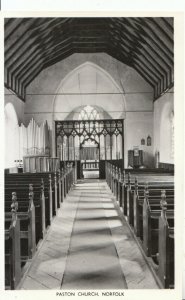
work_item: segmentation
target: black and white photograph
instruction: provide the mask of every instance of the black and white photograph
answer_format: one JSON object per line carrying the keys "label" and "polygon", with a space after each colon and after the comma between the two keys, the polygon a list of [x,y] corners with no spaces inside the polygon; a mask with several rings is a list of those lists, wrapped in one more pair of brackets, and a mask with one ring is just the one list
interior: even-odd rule
{"label": "black and white photograph", "polygon": [[162,16],[94,17],[4,17],[4,129],[5,137],[4,186],[4,289],[20,291],[31,290],[57,290],[60,296],[73,296],[74,292],[81,296],[123,296],[127,290],[167,290],[173,293],[176,287],[176,217],[175,145],[176,132],[175,128],[174,73],[174,50],[176,46],[174,36],[174,16]]}

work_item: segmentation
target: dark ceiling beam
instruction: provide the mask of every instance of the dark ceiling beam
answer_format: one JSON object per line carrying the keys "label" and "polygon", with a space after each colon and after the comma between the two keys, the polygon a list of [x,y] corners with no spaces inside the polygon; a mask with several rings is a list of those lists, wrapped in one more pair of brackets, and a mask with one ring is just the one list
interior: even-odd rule
{"label": "dark ceiling beam", "polygon": [[10,27],[8,26],[11,26],[14,21],[14,18],[5,18],[4,21],[4,27],[6,30]]}
{"label": "dark ceiling beam", "polygon": [[[43,39],[43,37],[39,39],[39,41],[42,46],[43,51],[44,53],[44,45],[46,37],[46,35]],[[58,40],[59,42],[58,36],[56,36],[54,40],[55,42],[59,43]],[[51,41],[51,35],[49,32],[48,36],[50,36],[51,44],[52,46],[53,41],[53,37]],[[24,52],[28,53],[27,49],[26,48]],[[47,47],[49,44],[49,39],[47,42]],[[65,35],[66,37],[69,36],[69,33]],[[21,54],[20,59],[22,59],[23,55],[22,56]],[[63,41],[64,37],[64,35],[62,39]],[[99,38],[98,36],[97,39]],[[34,51],[35,53],[35,48]],[[30,52],[29,55],[30,57]],[[11,66],[12,68],[12,65]]]}
{"label": "dark ceiling beam", "polygon": [[155,62],[161,63],[159,64],[166,70],[167,74],[167,85],[170,84],[170,75],[172,66],[169,65],[163,57],[164,56],[160,56],[157,52],[155,48],[156,47],[153,47],[149,44],[143,44],[143,47],[145,50],[144,56],[147,52],[152,56],[155,57]]}
{"label": "dark ceiling beam", "polygon": [[[39,64],[40,61],[44,62],[44,65],[46,60],[47,62],[47,56],[45,57],[46,56],[42,56],[40,57],[36,57],[34,61],[34,64],[33,63],[33,59],[32,62],[32,67],[30,65],[27,65],[26,68],[24,68],[22,73],[19,76],[19,80],[20,78],[24,80],[25,76],[26,76],[30,69],[34,67],[33,66],[35,66],[35,64]],[[62,52],[61,49],[58,49],[58,50],[54,52],[54,55],[57,55],[58,51],[61,55]],[[66,51],[68,50],[69,46],[67,43],[64,48],[63,46],[63,52],[65,48],[65,52]],[[53,55],[53,53],[51,54]]]}
{"label": "dark ceiling beam", "polygon": [[[33,81],[33,79],[30,75],[28,78],[24,80],[23,85],[22,85],[25,92],[26,94],[26,89],[29,84]],[[64,53],[63,54],[62,56],[61,54],[61,60],[62,60],[68,57],[74,53],[72,49],[70,49]],[[48,67],[48,63],[51,66],[52,65],[56,63],[57,62],[52,61],[53,57],[52,56],[51,61],[48,57],[47,67],[44,63],[42,66],[42,68],[37,75],[37,77],[39,73],[44,69]],[[33,74],[32,75],[33,77]]]}
{"label": "dark ceiling beam", "polygon": [[12,18],[10,22],[6,23],[10,25],[6,26],[5,24],[5,33],[4,40],[7,41],[10,36],[14,33],[16,32],[16,31],[23,22],[24,22],[22,18]]}
{"label": "dark ceiling beam", "polygon": [[[74,48],[70,48],[66,46],[66,50],[61,53],[61,52],[59,49],[56,53],[55,51],[55,57],[56,59],[58,55],[59,56],[61,57],[61,60],[67,57],[66,55],[69,55],[73,49]],[[44,65],[44,67],[47,67],[47,63],[49,62],[51,55],[53,58],[53,54],[50,54],[50,56],[48,55],[47,57],[43,57],[42,60],[38,61],[37,64],[38,67],[40,64],[40,62],[41,61],[42,65]],[[26,82],[28,75],[27,77],[28,72],[25,72],[21,77],[21,81],[23,78],[23,85],[25,85],[25,80]]]}
{"label": "dark ceiling beam", "polygon": [[62,54],[61,53],[57,55],[56,54],[54,58],[52,54],[49,58],[49,55],[47,59],[45,62],[44,67],[46,68],[52,65],[57,63],[62,60],[68,57],[73,54],[74,54],[74,52],[73,48],[69,48],[71,49],[65,50],[67,51]]}
{"label": "dark ceiling beam", "polygon": [[28,32],[28,29],[30,26],[31,21],[33,24],[34,22],[32,19],[30,22],[26,22],[24,21],[20,24],[18,29],[16,29],[16,33],[9,37],[7,37],[8,41],[7,44],[5,40],[5,45],[4,50],[6,54],[7,57],[9,52],[10,55],[11,51],[15,51],[14,47],[16,46],[18,40],[22,40],[23,36],[23,31]]}
{"label": "dark ceiling beam", "polygon": [[[141,76],[154,88],[155,96],[161,93],[172,83],[173,77],[173,46],[173,30],[172,19],[168,20],[161,18],[60,18],[36,18],[34,19],[24,19],[26,29],[20,25],[12,33],[7,40],[6,45],[8,51],[5,51],[5,82],[20,94],[25,95],[26,88],[36,76],[36,69],[41,70],[67,57],[75,52],[84,53],[104,52],[110,55],[116,59],[136,69]],[[5,28],[12,27],[14,22],[6,21]]]}
{"label": "dark ceiling beam", "polygon": [[147,73],[145,69],[144,69],[142,65],[139,65],[139,67],[136,61],[134,67],[143,78],[146,77],[144,78],[148,78],[149,82],[151,80],[153,84],[154,96],[155,97],[157,97],[159,93],[159,85],[158,87],[159,82],[158,81],[154,81],[156,80],[151,76],[151,73]]}
{"label": "dark ceiling beam", "polygon": [[33,81],[34,77],[34,73],[35,74],[37,73],[34,71],[42,69],[41,68],[42,65],[43,67],[43,59],[40,59],[42,60],[38,60],[40,61],[32,67],[28,72],[24,73],[24,76],[22,77],[18,80],[17,81],[16,89],[18,86],[18,90],[19,94],[22,94],[23,93],[23,89],[24,83],[28,78],[32,78]]}
{"label": "dark ceiling beam", "polygon": [[[136,52],[138,51],[142,51],[143,53],[142,49],[145,49],[143,54],[144,56],[147,55],[148,50],[146,46],[144,39],[140,34],[138,37],[137,47],[134,47],[134,51]],[[150,52],[154,52],[156,53],[155,58],[153,56],[153,60],[155,60],[156,65],[157,63],[157,62],[160,58],[161,63],[163,64],[163,68],[164,68],[164,64],[166,65],[169,70],[170,68],[170,67],[163,58],[164,57],[159,56],[159,51],[154,51],[154,48],[151,47],[149,43],[146,45],[152,50],[150,51],[149,49]],[[135,23],[131,21],[132,19],[133,18],[129,18],[129,23],[131,23],[132,22],[133,27],[135,24]],[[137,24],[136,27],[137,28],[138,28]]]}
{"label": "dark ceiling beam", "polygon": [[16,92],[16,93],[14,92],[16,91],[12,90],[12,87],[5,83],[4,86],[13,93],[17,95],[16,96],[21,100],[24,102],[25,102],[25,97],[24,97]]}
{"label": "dark ceiling beam", "polygon": [[[160,73],[159,74],[159,77],[158,75],[155,77],[158,77],[158,80],[162,81],[161,85],[161,89],[163,89],[164,85],[167,85],[164,82],[164,77],[162,73],[156,68],[154,63],[148,59],[144,58],[146,59],[144,61],[142,56],[137,56],[136,53],[138,49],[136,45],[135,50],[135,52],[132,52],[132,57],[135,57],[133,56],[137,57],[137,59],[141,61],[142,62],[143,62],[147,60],[148,64],[147,63],[148,70],[151,69],[153,70],[153,74],[157,73],[156,74]],[[131,31],[127,31],[131,34],[133,40],[133,36],[131,32]],[[127,37],[129,38],[129,36],[127,33]]]}
{"label": "dark ceiling beam", "polygon": [[169,28],[171,28],[171,31],[174,32],[174,18],[172,17],[163,17],[161,18],[165,21],[163,22],[167,22],[165,23],[168,24]]}
{"label": "dark ceiling beam", "polygon": [[[142,41],[143,39],[140,37],[139,36],[138,40],[141,41],[140,43],[137,43],[136,47],[135,45],[134,54],[136,52],[140,52],[141,54],[141,51],[143,48],[141,43]],[[156,62],[154,58],[152,58],[155,62]],[[142,53],[145,55],[146,55],[146,53]],[[153,66],[152,60],[151,63]],[[130,50],[131,52],[131,49]],[[151,60],[151,57],[150,58]]]}
{"label": "dark ceiling beam", "polygon": [[[31,65],[37,63],[43,55],[44,53],[44,59],[47,60],[48,56],[52,54],[56,55],[57,51],[56,53],[57,50],[60,51],[60,47],[58,50],[59,45],[55,46],[53,46],[53,47],[47,50],[43,51],[42,50],[41,48],[37,49],[37,51],[34,51],[30,57],[22,63],[18,65],[17,64],[16,70],[15,68],[13,72],[11,72],[11,76],[16,77],[16,82],[21,77],[23,72],[28,69],[31,68]],[[62,53],[62,50],[61,51]]]}
{"label": "dark ceiling beam", "polygon": [[[24,52],[25,53],[26,53],[25,55],[22,53],[19,54],[19,57],[20,59],[17,58],[17,61],[14,57],[14,59],[12,59],[11,64],[10,66],[6,67],[7,73],[7,82],[11,81],[10,80],[11,66],[14,66],[14,62],[17,66],[17,64],[21,65],[21,63],[27,59],[28,57],[29,59],[29,54],[30,54],[28,49],[26,48]],[[32,49],[32,53],[37,50],[35,45],[34,47],[33,45]]]}
{"label": "dark ceiling beam", "polygon": [[140,30],[142,35],[143,35],[147,38],[154,44],[158,47],[159,51],[163,53],[163,54],[167,56],[170,62],[173,63],[173,47],[168,48],[167,46],[155,32],[148,27],[148,24],[146,24],[146,21],[142,21],[143,27],[141,24],[140,26]]}
{"label": "dark ceiling beam", "polygon": [[[36,54],[40,57],[44,56],[46,54],[51,51],[55,51],[54,50],[59,48],[56,47],[60,47],[61,49],[67,45],[71,42],[71,37],[70,37],[67,39],[62,41],[59,45],[55,45],[51,47],[48,49],[45,48],[42,42],[38,46],[36,45],[33,47],[35,48],[31,47],[29,52],[27,48],[21,54],[18,59],[9,66],[8,69],[11,68],[12,72],[13,73],[19,71],[21,74],[22,69],[26,67],[26,65],[32,62],[34,63],[35,55]],[[33,61],[31,61],[32,59]]]}
{"label": "dark ceiling beam", "polygon": [[173,58],[173,46],[174,48],[173,40],[169,38],[168,37],[160,27],[159,25],[154,22],[150,22],[152,21],[148,22],[145,22],[147,27],[152,33],[156,38],[156,40],[160,41],[160,43],[166,50],[166,51],[170,53]]}
{"label": "dark ceiling beam", "polygon": [[158,53],[159,57],[160,55],[166,63],[167,64],[171,66],[173,66],[173,58],[166,54],[166,52],[162,49],[160,45],[156,43],[157,42],[147,36],[145,36],[146,44],[154,48],[155,52]]}
{"label": "dark ceiling beam", "polygon": [[168,25],[167,27],[163,20],[163,19],[159,17],[160,18],[147,18],[147,20],[151,23],[152,23],[158,28],[159,32],[162,32],[163,36],[166,37],[173,47],[174,44],[174,41],[173,36],[174,36],[172,32],[168,30]]}
{"label": "dark ceiling beam", "polygon": [[154,58],[147,50],[143,51],[143,47],[142,49],[140,49],[136,51],[135,52],[136,55],[138,53],[142,57],[148,61],[148,63],[150,62],[152,66],[156,69],[156,72],[160,72],[159,73],[162,77],[163,75],[164,85],[166,88],[168,84],[167,79],[168,74],[168,70],[166,70],[163,66],[163,65],[158,63],[157,59]]}
{"label": "dark ceiling beam", "polygon": [[[30,41],[31,39],[31,43],[34,44],[34,42],[40,42],[40,38],[41,39],[46,35],[44,34],[48,34],[47,29],[49,30],[49,33],[51,36],[52,25],[51,23],[55,21],[56,23],[55,19],[51,19],[49,23],[49,21],[47,22],[47,26],[51,26],[47,28],[45,23],[45,28],[41,30],[38,32],[39,31],[30,30],[24,31],[23,36],[18,39],[16,39],[15,43],[6,51],[6,55],[7,59],[5,61],[7,64],[9,59],[13,56],[15,56],[17,52],[23,48],[25,44],[29,43],[30,45]],[[54,22],[53,26],[57,25]],[[62,21],[60,19],[60,25]],[[32,25],[29,26],[32,27]],[[57,24],[58,26],[58,23]],[[43,27],[43,24],[42,25]]]}
{"label": "dark ceiling beam", "polygon": [[146,64],[148,67],[148,69],[152,70],[153,73],[157,75],[155,76],[162,82],[161,87],[162,88],[161,92],[163,91],[164,87],[165,86],[166,86],[165,75],[159,71],[159,70],[156,66],[155,64],[154,64],[145,57],[147,56],[143,57],[143,55],[139,55],[139,56],[135,54],[133,54],[133,58],[134,60],[134,56],[138,61],[140,61],[144,64],[142,65]]}
{"label": "dark ceiling beam", "polygon": [[[74,47],[74,45],[79,52],[79,49],[78,44],[68,43],[66,43],[64,47],[64,44],[62,48],[59,47],[58,49],[58,45],[53,48],[51,52],[51,49],[44,51],[44,56],[43,56],[45,61],[47,62],[48,58],[48,55],[52,55],[55,56],[59,53],[60,54],[62,54],[65,49],[66,52],[70,46],[70,45]],[[19,78],[24,77],[24,76],[28,71],[31,67],[32,63],[34,66],[41,58],[41,52],[43,55],[43,51],[42,53],[41,51],[40,56],[36,55],[33,57],[32,55],[32,59],[25,65],[24,64],[24,69],[22,66],[21,72],[19,69],[19,74],[16,75],[16,80],[19,80]],[[92,51],[103,51],[105,48],[105,46],[102,46],[101,43],[100,44],[101,46],[95,45],[95,49],[94,50],[92,49],[93,45],[86,44],[88,45],[84,46],[83,45],[83,49],[89,52],[89,49],[87,48],[91,47]],[[14,74],[11,75],[15,75],[15,72]],[[81,48],[82,50],[82,47]],[[17,69],[18,71],[18,68]]]}
{"label": "dark ceiling beam", "polygon": [[[13,35],[10,41],[10,38],[8,38],[8,42],[7,40],[5,51],[6,57],[8,57],[12,54],[13,50],[15,52],[23,46],[29,39],[29,38],[33,36],[33,35],[30,30],[33,24],[36,25],[36,19],[34,18],[30,20],[28,18],[28,20],[24,18],[23,21],[24,25],[25,23],[26,25],[22,31],[22,32],[21,36],[17,37],[16,38],[16,34]],[[7,35],[5,30],[5,41],[6,39],[6,35]],[[10,42],[13,41],[12,43]]]}
{"label": "dark ceiling beam", "polygon": [[147,75],[149,74],[147,74],[139,67],[135,64],[132,68],[136,70],[141,77],[142,77],[154,90],[155,86],[153,79],[149,78],[151,77]]}
{"label": "dark ceiling beam", "polygon": [[29,72],[26,73],[24,77],[19,80],[19,88],[18,90],[19,94],[22,94],[24,90],[24,86],[27,80],[29,80],[29,78],[32,78],[32,80],[36,77],[34,77],[36,73],[38,75],[40,72],[37,73],[38,69],[39,70],[41,71],[43,67],[44,63],[44,61],[42,60],[40,60],[39,63],[30,69]]}
{"label": "dark ceiling beam", "polygon": [[14,89],[16,89],[19,83],[19,80],[24,77],[27,73],[29,71],[35,66],[40,63],[41,60],[43,60],[42,56],[36,55],[35,54],[34,58],[31,59],[26,65],[27,66],[24,66],[18,74],[16,74],[13,72],[10,73],[11,79],[11,83]]}
{"label": "dark ceiling beam", "polygon": [[[171,27],[171,25],[167,20],[167,18],[162,18],[164,17],[161,18],[164,23],[166,26],[167,29],[168,27],[168,31],[172,37],[173,35],[174,37],[174,29],[172,25]],[[173,24],[173,21],[172,22]]]}
{"label": "dark ceiling beam", "polygon": [[[30,77],[24,81],[23,86],[24,93],[26,94],[26,89],[33,80],[33,79],[34,78]],[[62,60],[68,57],[72,54],[74,53],[70,52],[71,50],[67,52],[61,56],[61,60]],[[43,72],[41,71],[47,67],[48,66],[42,65],[42,68],[37,75],[38,76],[40,72]]]}
{"label": "dark ceiling beam", "polygon": [[158,83],[160,81],[161,77],[156,72],[152,70],[151,66],[148,66],[146,62],[140,61],[137,57],[133,57],[132,60],[133,60],[133,64],[134,66],[136,62],[138,66],[142,66],[142,67],[145,71],[146,73],[150,75],[150,77],[152,77],[154,81]]}
{"label": "dark ceiling beam", "polygon": [[[40,60],[43,55],[46,61],[49,53],[50,55],[51,51],[54,56],[55,54],[56,56],[57,52],[63,53],[61,52],[64,51],[65,48],[69,47],[70,44],[75,44],[72,46],[78,47],[78,43],[70,43],[69,45],[70,37],[65,44],[65,46],[63,42],[62,44],[64,45],[62,47],[58,45],[57,45],[51,49],[47,50],[43,51],[45,50],[40,49],[40,55],[38,55],[38,48],[36,52],[37,55],[35,55],[35,51],[33,52],[34,56],[32,54],[31,59],[29,56],[29,59],[24,61],[24,63],[20,65],[18,65],[16,69],[15,68],[13,72],[11,72],[11,77],[16,75],[16,80],[19,80],[19,77],[22,77],[30,69],[32,64],[34,65]],[[102,51],[102,43],[103,43],[102,41],[98,44],[96,42],[95,46],[97,51],[98,49]],[[89,42],[86,47],[93,47],[94,45],[95,44],[91,44],[90,46]],[[100,47],[97,45],[101,45],[101,50]],[[18,72],[18,74],[15,73]],[[87,51],[89,51],[88,49]],[[93,51],[95,51],[94,49]],[[105,42],[104,43],[105,45]],[[104,47],[105,49],[105,46]],[[11,69],[12,71],[12,68]]]}
{"label": "dark ceiling beam", "polygon": [[32,73],[32,77],[31,75],[30,79],[28,79],[29,77],[27,79],[21,86],[21,93],[22,97],[26,100],[26,88],[30,82],[32,82],[40,73],[44,68],[43,65],[40,65],[40,67],[35,69],[34,73],[33,71]]}
{"label": "dark ceiling beam", "polygon": [[122,63],[123,63],[131,67],[133,67],[132,64],[132,62],[130,58],[126,56],[124,56],[124,54],[120,52],[116,51],[116,49],[111,47],[111,46],[108,48],[106,53],[111,56],[113,57]]}

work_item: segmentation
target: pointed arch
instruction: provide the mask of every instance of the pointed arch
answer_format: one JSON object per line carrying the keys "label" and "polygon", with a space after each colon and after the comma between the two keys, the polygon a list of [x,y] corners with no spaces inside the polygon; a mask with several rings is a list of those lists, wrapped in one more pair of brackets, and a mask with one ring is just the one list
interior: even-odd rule
{"label": "pointed arch", "polygon": [[[108,72],[104,69],[98,65],[94,63],[88,61],[84,63],[83,63],[71,71],[66,75],[64,79],[62,79],[57,89],[56,94],[53,99],[53,105],[52,103],[53,111],[53,121],[55,118],[55,113],[57,113],[57,101],[59,98],[59,94],[63,94],[63,89],[68,81],[73,77],[78,76],[76,75],[81,73],[80,72],[86,68],[90,67],[92,69],[98,74],[101,76],[102,76],[108,81],[110,86],[114,87],[114,92],[115,90],[118,95],[120,92],[120,97],[122,108],[122,117],[124,117],[124,114],[126,110],[126,103],[125,98],[123,94],[123,91],[119,86]],[[75,107],[71,107],[71,111],[75,109]],[[77,103],[76,107],[82,106]],[[94,103],[89,103],[89,105],[94,105]],[[64,105],[66,104],[64,103],[63,103]],[[105,107],[106,109],[106,104]]]}

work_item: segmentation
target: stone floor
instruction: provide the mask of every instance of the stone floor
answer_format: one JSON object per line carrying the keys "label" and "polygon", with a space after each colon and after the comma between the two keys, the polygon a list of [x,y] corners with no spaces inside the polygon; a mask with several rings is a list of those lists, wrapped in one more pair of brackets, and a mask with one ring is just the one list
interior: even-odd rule
{"label": "stone floor", "polygon": [[158,286],[133,236],[124,219],[118,206],[105,182],[95,179],[87,179],[78,183],[69,194],[62,205],[57,217],[53,221],[52,225],[33,260],[28,270],[25,274],[18,288],[27,290],[50,289],[128,289],[158,289]]}

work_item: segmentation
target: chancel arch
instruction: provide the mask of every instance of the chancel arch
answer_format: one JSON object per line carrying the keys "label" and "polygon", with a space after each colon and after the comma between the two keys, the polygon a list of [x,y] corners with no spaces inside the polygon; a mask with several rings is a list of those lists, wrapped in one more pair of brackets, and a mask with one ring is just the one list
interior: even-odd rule
{"label": "chancel arch", "polygon": [[[126,104],[122,89],[118,85],[109,73],[99,66],[91,62],[86,62],[76,68],[72,71],[63,79],[58,88],[56,95],[53,100],[53,121],[58,120],[78,120],[81,111],[85,106],[90,106],[94,108],[98,107],[98,112],[102,119],[120,119],[118,118],[124,119],[126,115]],[[53,133],[53,142],[55,138]],[[53,153],[55,153],[55,149],[53,149]]]}
{"label": "chancel arch", "polygon": [[[99,66],[91,62],[86,62],[81,65],[69,73],[62,81],[58,88],[55,96],[53,102],[53,119],[65,119],[68,114],[78,106],[83,106],[88,105],[97,106],[95,105],[101,106],[104,110],[108,112],[112,118],[116,118],[125,117],[126,106],[124,97],[123,92],[114,80],[109,74],[109,73]],[[111,103],[114,98],[114,105]]]}

